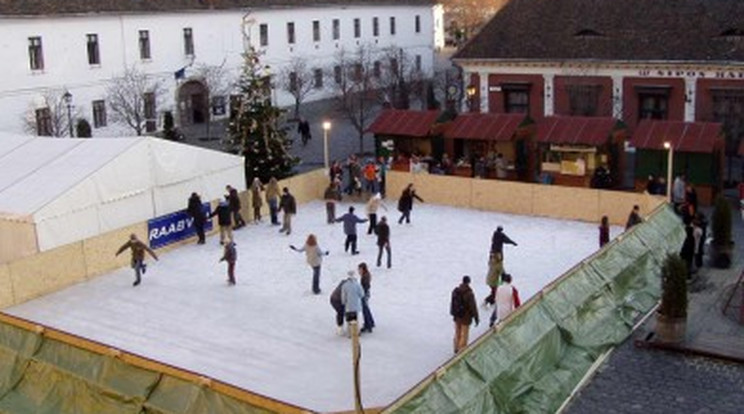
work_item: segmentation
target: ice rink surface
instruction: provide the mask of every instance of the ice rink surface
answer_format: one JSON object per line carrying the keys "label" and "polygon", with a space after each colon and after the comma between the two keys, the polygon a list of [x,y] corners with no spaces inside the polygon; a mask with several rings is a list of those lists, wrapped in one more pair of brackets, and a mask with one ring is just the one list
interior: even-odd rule
{"label": "ice rink surface", "polygon": [[[379,215],[389,216],[393,254],[393,269],[375,267],[377,249],[374,236],[366,235],[367,223],[358,225],[360,255],[353,256],[343,251],[344,236],[342,224],[326,225],[324,203],[318,201],[299,206],[290,237],[282,234],[265,219],[259,225],[250,225],[235,232],[238,254],[236,287],[227,286],[225,263],[217,263],[223,252],[217,236],[208,237],[206,245],[190,244],[164,254],[157,263],[148,258],[148,269],[141,286],[132,288],[133,270],[125,268],[9,309],[8,313],[205,375],[284,401],[318,411],[348,410],[353,407],[351,350],[349,338],[336,336],[335,315],[328,296],[340,280],[361,261],[367,261],[372,272],[371,307],[377,326],[372,334],[362,334],[362,399],[365,407],[384,406],[395,399],[452,356],[453,323],[448,313],[450,294],[463,275],[471,275],[478,303],[490,292],[485,282],[491,235],[499,224],[519,246],[505,245],[505,269],[512,275],[523,302],[579,261],[598,249],[598,224],[503,214],[415,203],[411,225],[398,225],[395,199]],[[288,249],[289,243],[301,247],[309,233],[316,234],[322,248],[331,252],[323,262],[320,296],[311,294],[311,272],[304,255]],[[480,308],[482,324],[471,329],[471,341],[487,330],[489,313]],[[340,203],[337,214],[346,212],[350,203]],[[363,204],[355,204],[357,215],[364,217]],[[612,227],[613,238],[623,229]]]}

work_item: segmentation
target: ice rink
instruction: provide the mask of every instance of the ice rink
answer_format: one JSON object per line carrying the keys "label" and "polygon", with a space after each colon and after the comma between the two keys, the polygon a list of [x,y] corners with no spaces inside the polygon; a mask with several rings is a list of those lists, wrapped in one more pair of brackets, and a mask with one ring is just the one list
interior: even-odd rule
{"label": "ice rink", "polygon": [[[157,263],[148,258],[148,269],[141,286],[132,288],[133,272],[129,267],[9,309],[8,313],[224,381],[277,399],[318,411],[348,410],[353,407],[351,349],[349,338],[336,336],[335,313],[329,303],[329,295],[338,282],[361,261],[367,261],[372,272],[371,307],[377,324],[373,333],[362,335],[361,384],[364,407],[387,405],[452,356],[453,325],[448,313],[450,293],[464,275],[471,275],[478,302],[489,293],[485,281],[491,236],[498,224],[519,246],[505,245],[505,266],[524,302],[552,280],[598,249],[598,224],[484,212],[417,203],[412,213],[412,225],[398,225],[394,199],[381,214],[389,217],[393,255],[393,269],[374,267],[377,249],[374,236],[366,235],[367,224],[359,224],[359,256],[343,253],[343,224],[326,225],[324,203],[318,201],[299,206],[290,237],[282,234],[265,219],[258,225],[250,225],[235,232],[238,254],[236,287],[226,284],[226,264],[217,262],[223,253],[217,236],[208,237],[206,245],[190,244],[164,254]],[[330,251],[323,264],[320,295],[311,294],[311,270],[302,254],[291,251],[288,244],[302,246],[308,233],[316,234],[322,248]],[[471,330],[471,341],[488,329],[488,314],[481,308],[481,324]],[[350,204],[340,203],[337,214],[345,212]],[[363,204],[356,204],[357,215],[364,217]],[[613,226],[611,234],[614,238],[622,229]]]}

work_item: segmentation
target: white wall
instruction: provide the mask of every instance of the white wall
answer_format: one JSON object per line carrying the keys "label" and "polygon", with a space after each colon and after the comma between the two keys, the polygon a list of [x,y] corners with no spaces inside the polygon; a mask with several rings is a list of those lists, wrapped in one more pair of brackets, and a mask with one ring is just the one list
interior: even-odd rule
{"label": "white wall", "polygon": [[[241,10],[147,14],[70,16],[27,18],[0,18],[0,60],[5,73],[0,78],[0,131],[23,132],[23,118],[31,108],[38,107],[45,89],[72,92],[75,110],[92,124],[92,100],[105,99],[106,81],[121,73],[127,65],[136,65],[148,73],[161,78],[168,91],[163,102],[159,102],[158,111],[175,110],[177,85],[173,72],[187,65],[186,80],[196,76],[196,69],[200,64],[223,65],[227,72],[237,76],[240,71],[244,42],[240,24],[247,18],[252,44],[258,47],[260,23],[269,24],[269,44],[265,49],[264,63],[271,65],[273,73],[279,73],[281,65],[287,63],[294,56],[307,56],[314,67],[330,67],[335,53],[342,48],[356,48],[357,41],[374,43],[381,49],[393,45],[405,49],[410,56],[421,55],[423,71],[431,72],[433,64],[433,50],[442,30],[434,21],[442,22],[438,6],[387,6],[314,7],[287,9],[254,10],[248,14]],[[44,68],[41,72],[29,69],[28,38],[36,35],[42,37]],[[101,64],[92,66],[87,63],[86,36],[89,32],[98,35]],[[138,30],[149,30],[151,59],[146,61],[139,60]],[[193,57],[184,55],[183,30],[186,26],[192,28],[195,52]],[[94,130],[94,135],[132,133],[112,124],[108,106],[109,127]],[[287,45],[286,22],[295,21],[296,45]],[[335,17],[341,20],[341,41],[332,41],[332,21]],[[319,20],[321,25],[321,42],[312,42],[312,20]],[[353,18],[361,18],[362,38],[353,38]],[[279,105],[289,105],[293,102],[287,93],[276,91]],[[380,32],[378,37],[372,37],[372,16],[379,16]],[[389,19],[393,15],[396,19],[396,35],[390,35]],[[308,100],[328,97],[328,92],[310,94]],[[420,16],[421,30],[415,34],[414,23],[416,14]]]}

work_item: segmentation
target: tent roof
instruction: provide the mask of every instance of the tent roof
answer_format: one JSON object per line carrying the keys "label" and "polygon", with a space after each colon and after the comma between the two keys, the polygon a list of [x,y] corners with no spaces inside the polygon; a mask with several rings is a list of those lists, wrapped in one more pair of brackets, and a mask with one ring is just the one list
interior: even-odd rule
{"label": "tent roof", "polygon": [[607,143],[610,135],[618,122],[616,119],[608,117],[586,117],[564,116],[549,116],[538,122],[537,131],[537,141],[542,143],[563,144],[580,144],[592,146],[599,146]]}
{"label": "tent roof", "polygon": [[464,113],[457,116],[448,128],[445,129],[444,136],[450,138],[502,141],[511,141],[518,128],[526,118],[525,114],[507,114],[485,113]]}
{"label": "tent roof", "polygon": [[439,112],[435,110],[424,111],[389,109],[383,111],[368,128],[368,131],[377,134],[406,136],[419,137],[425,137],[429,135],[431,130],[439,116]]}
{"label": "tent roof", "polygon": [[701,153],[713,153],[717,147],[723,144],[723,135],[722,124],[710,122],[695,122],[648,120],[641,120],[632,137],[633,146],[642,149],[664,150],[664,142],[669,140],[675,151]]}
{"label": "tent roof", "polygon": [[[186,180],[193,175],[194,167],[205,168],[212,171],[242,164],[242,158],[232,155],[148,137],[126,138],[101,138],[81,139],[34,137],[0,133],[0,215],[22,217],[31,216],[65,194],[88,178],[97,175],[115,160],[130,152],[127,168],[135,175],[145,172],[152,181],[162,181],[156,184],[174,183]],[[109,188],[120,188],[121,182],[106,185],[105,180],[127,181],[126,171],[121,172],[114,174],[100,174],[106,177],[102,185],[108,188],[99,189],[99,194],[108,193],[105,198],[126,196],[112,194]],[[133,148],[140,148],[137,153],[145,156],[130,157]],[[177,163],[184,161],[194,164],[186,164],[183,169],[177,167]],[[79,206],[86,206],[89,201],[79,200]],[[154,167],[160,174],[149,174]]]}

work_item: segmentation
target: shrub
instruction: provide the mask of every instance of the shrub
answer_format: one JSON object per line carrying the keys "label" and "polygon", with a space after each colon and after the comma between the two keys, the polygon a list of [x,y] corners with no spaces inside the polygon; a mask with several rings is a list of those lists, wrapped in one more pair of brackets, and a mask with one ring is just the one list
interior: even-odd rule
{"label": "shrub", "polygon": [[76,126],[76,136],[79,138],[88,138],[92,137],[92,131],[90,123],[84,118],[80,118],[77,122],[75,128]]}
{"label": "shrub", "polygon": [[666,317],[675,318],[679,318],[686,317],[688,301],[687,296],[687,268],[685,263],[677,254],[669,254],[665,260],[662,270],[662,292],[661,303],[658,312]]}

